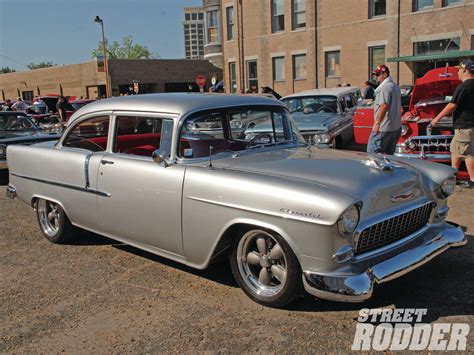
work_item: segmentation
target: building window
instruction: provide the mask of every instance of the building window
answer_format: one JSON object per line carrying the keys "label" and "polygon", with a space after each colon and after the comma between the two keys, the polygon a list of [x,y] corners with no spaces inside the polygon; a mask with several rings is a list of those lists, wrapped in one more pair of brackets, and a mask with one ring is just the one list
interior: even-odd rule
{"label": "building window", "polygon": [[284,57],[274,57],[272,58],[273,76],[273,81],[284,81],[285,79],[285,64]]}
{"label": "building window", "polygon": [[196,13],[192,13],[191,17],[192,15],[191,19],[193,20],[197,20],[197,14]]}
{"label": "building window", "polygon": [[455,38],[445,39],[439,40],[419,42],[414,43],[414,55],[426,55],[456,51],[460,50],[460,38],[459,37]]}
{"label": "building window", "polygon": [[284,0],[272,0],[272,32],[273,33],[281,31],[284,31]]}
{"label": "building window", "polygon": [[306,0],[292,0],[292,28],[293,30],[306,27],[306,19],[305,4]]}
{"label": "building window", "polygon": [[253,91],[258,91],[258,79],[257,60],[251,60],[246,62],[247,70],[247,87]]}
{"label": "building window", "polygon": [[188,21],[190,20],[190,15],[191,14],[187,13],[185,15],[185,20]]}
{"label": "building window", "polygon": [[378,65],[386,63],[385,62],[385,46],[377,46],[375,47],[369,47],[369,79],[371,78],[373,70],[375,70],[376,69]]}
{"label": "building window", "polygon": [[307,75],[307,73],[306,54],[303,54],[299,55],[294,55],[293,58],[293,79],[296,80],[302,79],[306,79]]}
{"label": "building window", "polygon": [[214,43],[218,42],[218,12],[216,9],[215,11],[211,11],[207,12],[207,39],[208,43]]}
{"label": "building window", "polygon": [[234,62],[229,62],[229,74],[230,92],[232,93],[236,93],[237,89],[236,72],[236,63]]}
{"label": "building window", "polygon": [[203,17],[203,13],[198,13],[198,18],[199,20],[203,20],[204,16]]}
{"label": "building window", "polygon": [[328,51],[330,52],[325,52],[325,71],[326,77],[338,77],[341,75],[340,70],[340,51]]}
{"label": "building window", "polygon": [[413,0],[413,11],[417,11],[424,10],[428,9],[433,8],[434,4],[434,0]]}
{"label": "building window", "polygon": [[377,17],[386,15],[386,0],[369,0],[369,18]]}
{"label": "building window", "polygon": [[231,6],[230,6],[226,8],[227,28],[227,40],[229,41],[234,39],[234,8]]}
{"label": "building window", "polygon": [[464,2],[464,0],[442,0],[442,7],[445,7],[453,5],[459,4]]}

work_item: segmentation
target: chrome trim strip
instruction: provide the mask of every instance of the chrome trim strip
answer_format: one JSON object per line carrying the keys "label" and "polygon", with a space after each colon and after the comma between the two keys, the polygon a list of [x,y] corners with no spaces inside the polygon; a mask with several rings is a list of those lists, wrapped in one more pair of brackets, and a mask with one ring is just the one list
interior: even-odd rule
{"label": "chrome trim strip", "polygon": [[228,203],[205,199],[200,198],[191,196],[186,196],[188,199],[210,204],[231,208],[250,212],[279,217],[287,219],[296,220],[315,224],[332,225],[329,222],[322,219],[316,218],[308,218],[290,214],[267,211],[262,210]]}
{"label": "chrome trim strip", "polygon": [[104,192],[90,189],[72,185],[60,183],[48,180],[40,179],[22,175],[13,173],[11,173],[11,175],[17,177],[46,184],[74,190],[93,194],[104,197],[109,197],[112,195],[111,194]]}
{"label": "chrome trim strip", "polygon": [[84,165],[85,175],[85,187],[87,190],[90,186],[89,173],[89,162],[92,155],[92,153],[91,153],[86,156]]}
{"label": "chrome trim strip", "polygon": [[354,130],[356,128],[362,128],[373,129],[373,126],[354,126]]}
{"label": "chrome trim strip", "polygon": [[417,139],[422,140],[439,139],[447,139],[452,138],[455,136],[453,135],[428,135],[426,136],[412,136],[408,138],[411,140]]}
{"label": "chrome trim strip", "polygon": [[411,154],[407,153],[400,153],[396,152],[393,156],[399,157],[416,159],[420,159],[422,156],[424,159],[431,160],[440,160],[448,162],[452,161],[451,160],[451,155],[450,153],[444,154],[427,154],[415,153]]}

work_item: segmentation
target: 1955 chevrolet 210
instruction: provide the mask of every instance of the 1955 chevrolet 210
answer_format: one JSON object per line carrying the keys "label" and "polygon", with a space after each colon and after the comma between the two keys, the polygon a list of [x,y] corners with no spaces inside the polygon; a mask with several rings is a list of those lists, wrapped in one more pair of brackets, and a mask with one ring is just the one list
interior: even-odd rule
{"label": "1955 chevrolet 210", "polygon": [[[455,171],[451,167],[423,161],[371,155],[306,146],[285,105],[269,98],[254,96],[187,94],[151,94],[109,99],[92,103],[75,112],[58,142],[47,142],[29,146],[9,146],[7,151],[11,178],[6,194],[34,206],[42,233],[53,243],[63,243],[73,236],[76,229],[80,228],[95,232],[198,269],[203,269],[220,256],[228,256],[237,283],[250,298],[264,305],[279,307],[297,299],[305,290],[316,297],[339,301],[358,302],[371,298],[375,285],[394,279],[423,264],[451,247],[464,245],[466,240],[462,229],[444,221],[448,211],[447,198],[454,191]],[[242,117],[267,121],[268,131],[246,135],[242,128],[228,123]],[[82,134],[91,123],[103,127],[96,135]],[[219,120],[211,130],[194,129]]]}

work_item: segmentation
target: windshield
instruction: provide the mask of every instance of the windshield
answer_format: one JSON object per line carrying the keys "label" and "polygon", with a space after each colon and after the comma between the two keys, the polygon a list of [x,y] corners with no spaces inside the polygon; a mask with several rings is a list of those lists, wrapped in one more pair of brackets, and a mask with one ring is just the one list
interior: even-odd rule
{"label": "windshield", "polygon": [[309,113],[338,113],[337,97],[328,95],[318,95],[320,96],[315,96],[293,97],[281,100],[288,106],[290,113],[300,112]]}
{"label": "windshield", "polygon": [[251,148],[285,145],[291,144],[296,145],[305,144],[301,134],[293,123],[286,110],[278,107],[273,107],[269,109],[249,108],[232,108],[225,110],[208,111],[195,114],[188,118],[182,126],[180,135],[178,156],[184,158],[199,158],[224,152],[233,153],[246,151]]}
{"label": "windshield", "polygon": [[11,113],[7,115],[0,115],[0,130],[5,131],[14,131],[33,130],[37,129],[31,121],[25,116]]}

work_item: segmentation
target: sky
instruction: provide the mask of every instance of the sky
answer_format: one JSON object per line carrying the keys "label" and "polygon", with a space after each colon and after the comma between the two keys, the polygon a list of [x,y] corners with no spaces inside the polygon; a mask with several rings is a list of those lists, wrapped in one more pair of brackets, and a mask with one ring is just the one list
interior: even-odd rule
{"label": "sky", "polygon": [[100,16],[104,22],[105,35],[109,42],[117,41],[121,43],[123,36],[132,35],[134,42],[147,46],[150,51],[164,59],[171,58],[184,58],[184,36],[183,29],[184,7],[202,6],[202,0],[0,0],[0,68],[7,66],[18,71],[28,70],[27,65],[31,63],[52,62],[59,65],[80,63],[92,60],[92,51],[97,48],[101,37],[100,24],[93,22],[96,15]]}

